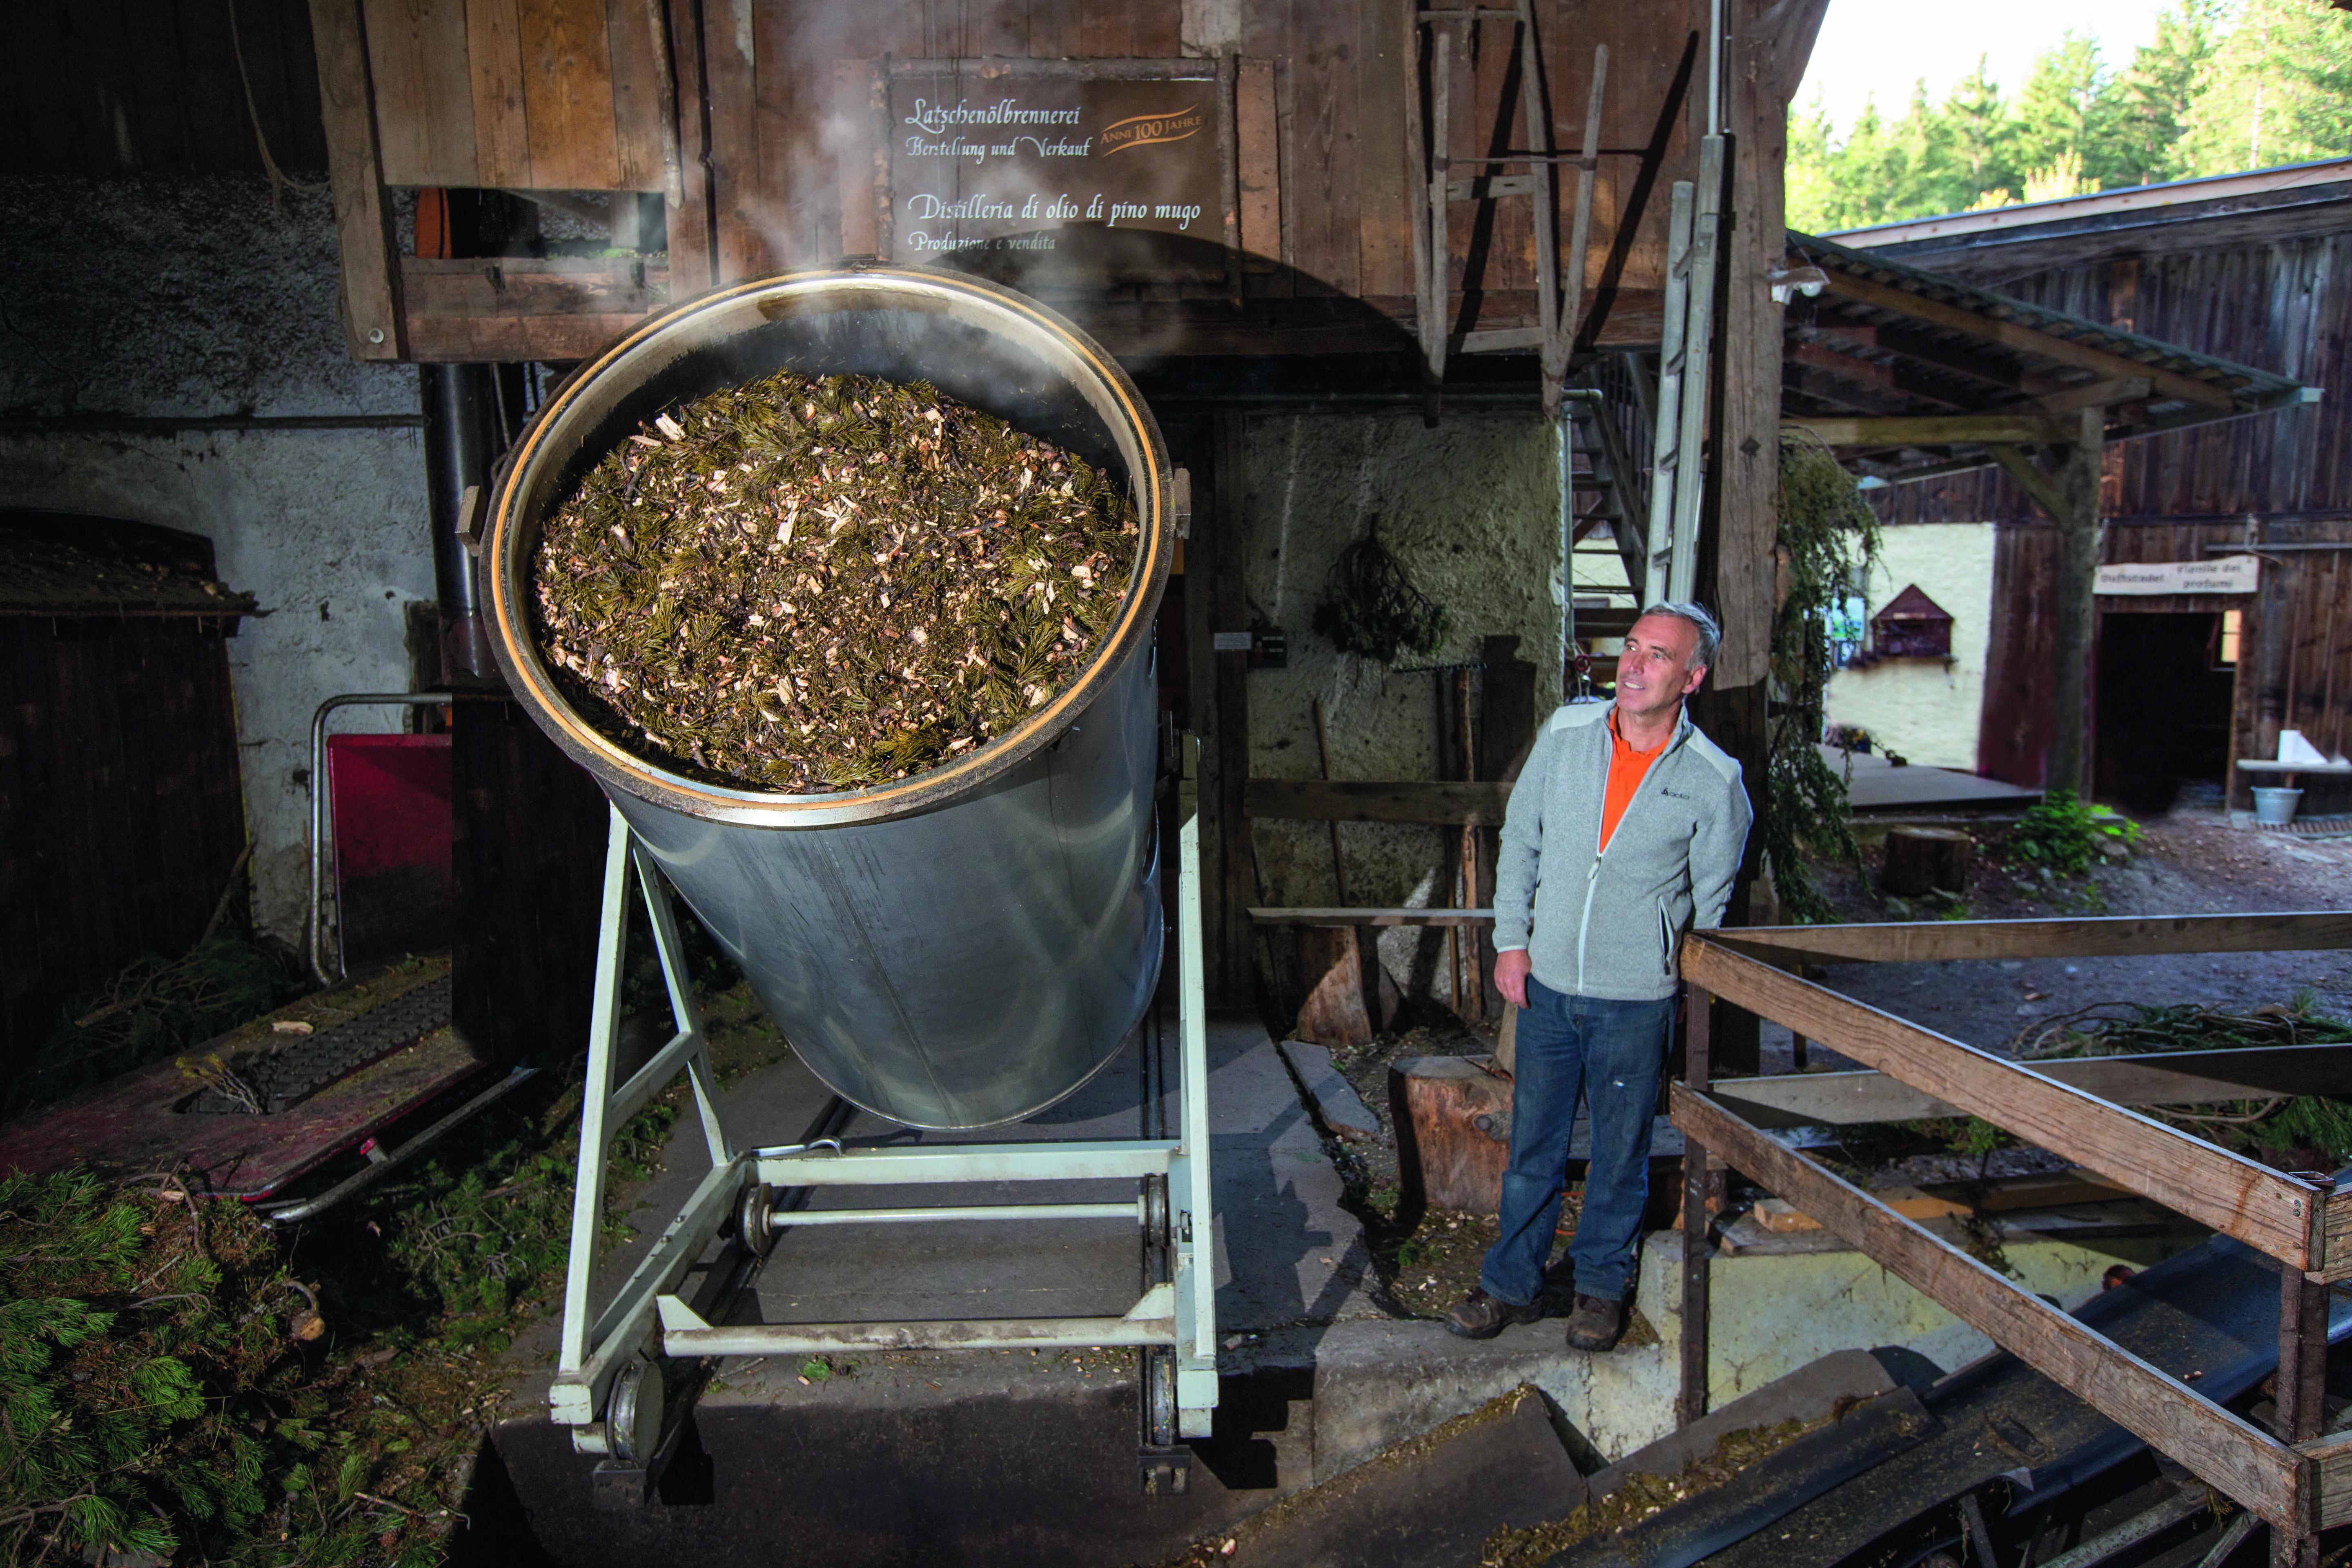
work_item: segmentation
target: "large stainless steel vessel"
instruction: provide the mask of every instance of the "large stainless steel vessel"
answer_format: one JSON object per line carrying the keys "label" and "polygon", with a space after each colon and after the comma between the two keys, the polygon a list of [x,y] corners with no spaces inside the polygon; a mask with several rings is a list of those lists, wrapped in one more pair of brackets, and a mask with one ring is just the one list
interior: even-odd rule
{"label": "large stainless steel vessel", "polygon": [[[801,1058],[837,1093],[878,1114],[923,1128],[978,1128],[1034,1114],[1087,1081],[1139,1019],[1156,984],[1162,938],[1151,801],[1156,752],[1152,626],[1174,547],[1170,467],[1155,421],[1120,366],[1074,326],[1016,293],[954,274],[877,268],[792,274],[726,289],[655,317],[571,377],[526,435],[493,502],[485,555],[494,650],[517,698],[565,751],[589,769],[711,934],[740,964]],[[919,380],[1074,451],[1129,482],[1143,536],[1121,613],[1081,677],[1005,736],[932,772],[866,791],[804,796],[716,787],[674,773],[622,749],[572,710],[540,657],[530,621],[530,565],[542,521],[608,449],[659,411],[781,369]]]}

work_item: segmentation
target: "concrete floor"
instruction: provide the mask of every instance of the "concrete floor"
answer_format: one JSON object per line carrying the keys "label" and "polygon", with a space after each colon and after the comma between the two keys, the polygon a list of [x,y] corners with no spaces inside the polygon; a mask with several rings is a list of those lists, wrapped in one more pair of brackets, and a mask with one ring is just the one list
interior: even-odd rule
{"label": "concrete floor", "polygon": [[[1389,1317],[1365,1289],[1371,1266],[1363,1234],[1278,1051],[1255,1021],[1222,1020],[1209,1035],[1222,1389],[1216,1436],[1201,1446],[1190,1497],[1140,1500],[1135,1478],[1131,1353],[907,1352],[867,1356],[812,1379],[794,1360],[730,1358],[699,1400],[701,1507],[657,1506],[625,1518],[593,1510],[584,1459],[542,1415],[556,1324],[545,1321],[510,1352],[525,1377],[487,1471],[552,1561],[826,1562],[1146,1563],[1524,1383],[1543,1390],[1571,1452],[1591,1469],[1669,1431],[1679,1350],[1679,1234],[1647,1237],[1636,1299],[1656,1334],[1598,1358],[1566,1351],[1557,1321],[1521,1326],[1482,1344],[1450,1337],[1437,1322]],[[783,1234],[756,1284],[758,1316],[771,1321],[1117,1314],[1134,1301],[1141,1262],[1135,1228],[1118,1221],[803,1227]],[[1859,1254],[1820,1236],[1750,1247],[1716,1260],[1713,1394],[1721,1403],[1839,1349],[1903,1344],[1949,1368],[1982,1352],[1986,1342]],[[1140,1061],[1132,1044],[1085,1089],[1038,1120],[978,1133],[919,1133],[858,1117],[846,1135],[929,1142],[1127,1137],[1142,1131]],[[2186,1232],[2126,1239],[2011,1239],[2008,1253],[2022,1279],[2070,1305],[2091,1295],[2110,1261],[2150,1262],[2197,1239]],[[733,1081],[722,1105],[739,1143],[796,1142],[825,1100],[824,1088],[791,1058]],[[603,1260],[601,1290],[614,1289],[707,1167],[692,1114],[682,1118],[656,1176],[628,1197],[635,1236]],[[824,1204],[1010,1201],[1041,1194],[1005,1186],[821,1193]],[[1119,1183],[1054,1190],[1055,1196],[1112,1201],[1131,1195]],[[790,1552],[767,1527],[789,1517],[801,1521]]]}

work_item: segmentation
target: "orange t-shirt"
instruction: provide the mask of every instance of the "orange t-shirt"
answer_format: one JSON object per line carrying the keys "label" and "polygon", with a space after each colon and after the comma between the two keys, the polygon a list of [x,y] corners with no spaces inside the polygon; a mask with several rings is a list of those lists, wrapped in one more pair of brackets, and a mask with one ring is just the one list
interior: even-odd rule
{"label": "orange t-shirt", "polygon": [[1624,812],[1653,763],[1664,749],[1665,742],[1646,752],[1634,750],[1621,735],[1613,710],[1608,721],[1612,741],[1612,756],[1605,794],[1599,848],[1605,850]]}

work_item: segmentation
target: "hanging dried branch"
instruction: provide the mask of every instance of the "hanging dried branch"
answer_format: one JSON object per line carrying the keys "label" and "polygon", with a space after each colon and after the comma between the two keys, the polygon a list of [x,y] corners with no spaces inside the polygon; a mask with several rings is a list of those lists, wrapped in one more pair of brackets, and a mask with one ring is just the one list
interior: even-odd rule
{"label": "hanging dried branch", "polygon": [[1314,628],[1344,651],[1392,665],[1401,651],[1433,656],[1444,644],[1448,627],[1448,611],[1415,587],[1402,563],[1379,542],[1379,518],[1374,518],[1366,537],[1342,550],[1327,577],[1325,596],[1315,611]]}

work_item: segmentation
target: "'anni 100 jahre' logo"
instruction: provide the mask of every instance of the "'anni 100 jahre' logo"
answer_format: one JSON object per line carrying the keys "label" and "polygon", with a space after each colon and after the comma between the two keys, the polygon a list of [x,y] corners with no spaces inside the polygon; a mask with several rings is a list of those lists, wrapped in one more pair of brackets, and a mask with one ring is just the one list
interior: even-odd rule
{"label": "'anni 100 jahre' logo", "polygon": [[1190,138],[1202,129],[1206,116],[1195,106],[1188,106],[1171,112],[1132,117],[1108,125],[1099,133],[1105,157],[1140,146],[1178,142]]}

